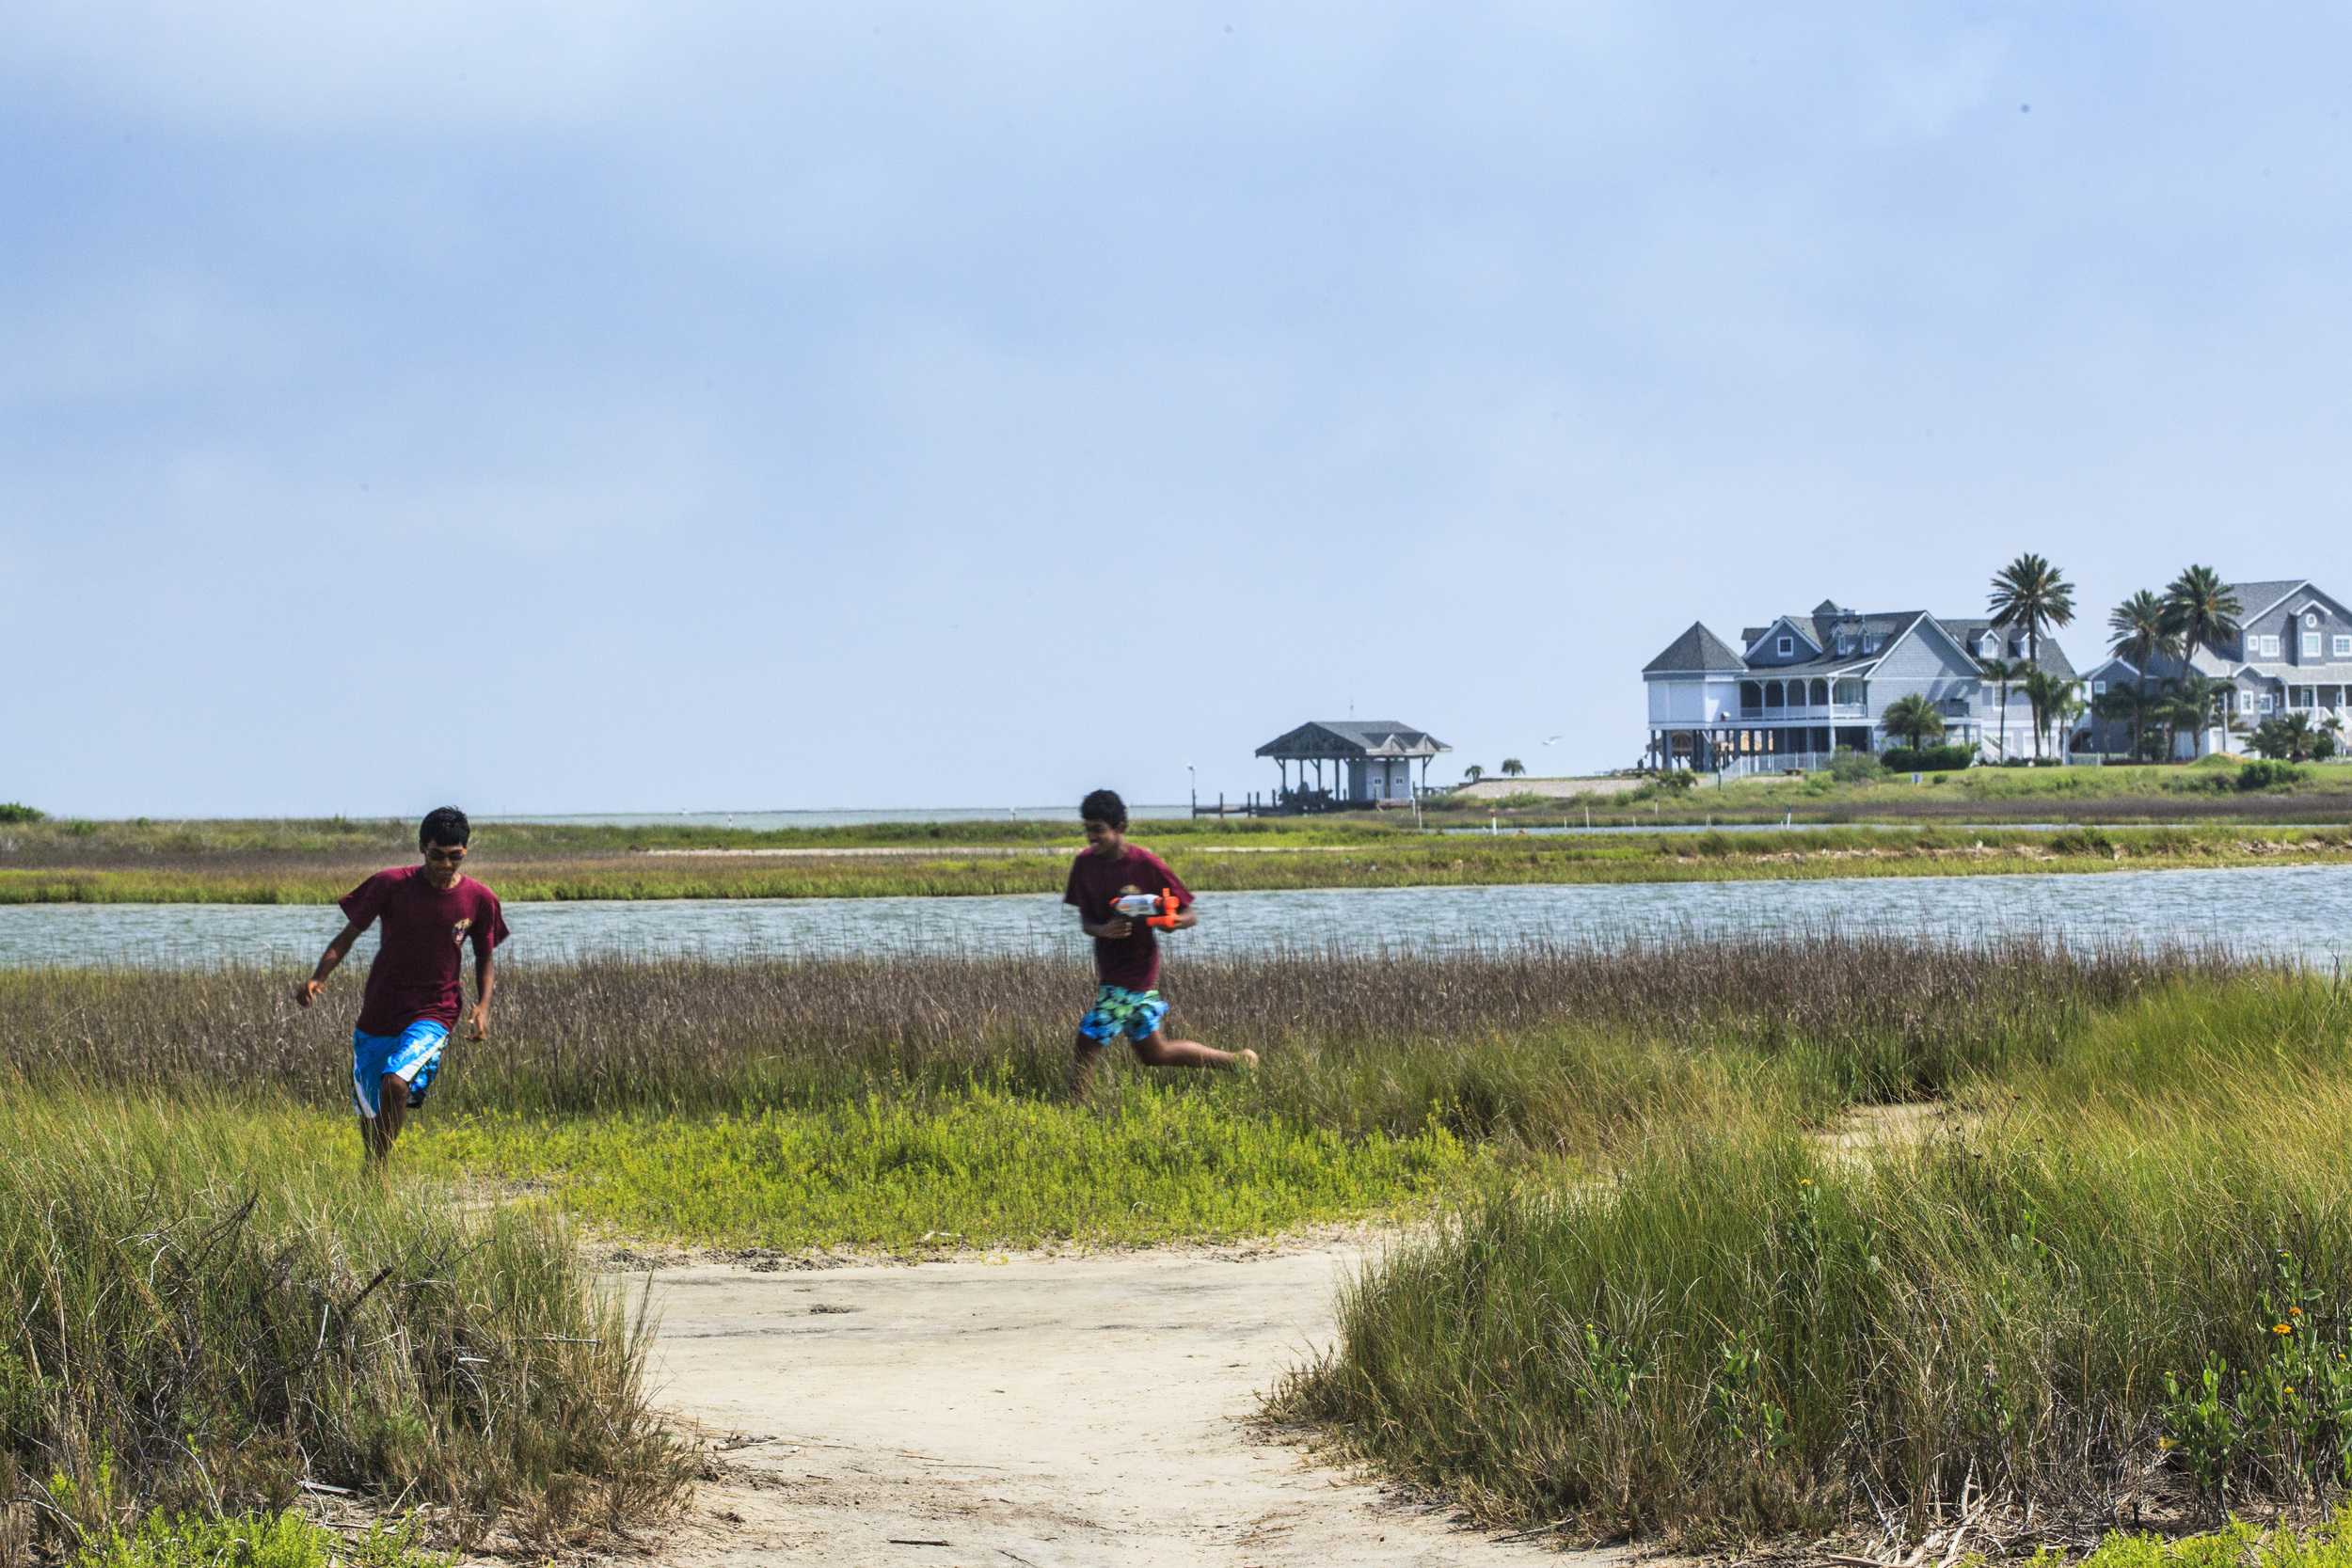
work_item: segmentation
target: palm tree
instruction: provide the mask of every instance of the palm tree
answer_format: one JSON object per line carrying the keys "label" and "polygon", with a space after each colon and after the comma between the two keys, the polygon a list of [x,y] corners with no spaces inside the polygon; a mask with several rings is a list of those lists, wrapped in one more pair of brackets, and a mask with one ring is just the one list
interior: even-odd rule
{"label": "palm tree", "polygon": [[2167,586],[2164,596],[2167,627],[2181,647],[2179,656],[2185,668],[2192,664],[2197,651],[2238,636],[2243,606],[2212,567],[2192,564]]}
{"label": "palm tree", "polygon": [[2209,726],[2224,696],[2233,689],[2233,683],[2206,676],[2189,669],[2172,686],[2168,716],[2172,726],[2169,752],[2177,752],[2178,726],[2185,723],[2194,726],[2201,743],[2202,732]]}
{"label": "palm tree", "polygon": [[1991,625],[1997,629],[2015,627],[2023,631],[2027,641],[2027,661],[2038,665],[2039,638],[2044,629],[2068,626],[2074,618],[2073,587],[2048,561],[2030,552],[2020,556],[1994,577],[1988,605],[1993,613]]}
{"label": "palm tree", "polygon": [[2038,764],[2042,755],[2044,734],[2058,718],[2070,715],[2078,700],[2079,683],[2037,668],[2026,671],[2022,684],[2029,702],[2035,723],[2035,755]]}
{"label": "palm tree", "polygon": [[1983,680],[1996,682],[2000,696],[1998,723],[2001,760],[2007,761],[2007,706],[2011,684],[2026,672],[2027,666],[2020,662],[1998,658],[1986,658],[1979,660]]}
{"label": "palm tree", "polygon": [[1500,770],[1505,777],[1516,777],[1523,775],[1526,771],[1525,766],[1518,758],[1505,758],[1501,765]]}
{"label": "palm tree", "polygon": [[2261,755],[2298,763],[2308,759],[2314,748],[2318,734],[2308,714],[2299,711],[2278,715],[2263,721],[2252,735],[2252,745]]}
{"label": "palm tree", "polygon": [[1911,693],[1889,705],[1883,716],[1882,722],[1889,735],[1906,740],[1915,749],[1943,735],[1945,728],[1944,719],[1931,701],[1921,693]]}
{"label": "palm tree", "polygon": [[2135,760],[2148,761],[2147,721],[2161,713],[2162,702],[2133,687],[2118,685],[2097,697],[2091,705],[2091,710],[2103,722],[2129,724],[2133,733]]}
{"label": "palm tree", "polygon": [[2112,611],[2108,625],[2111,635],[2109,649],[2114,655],[2129,658],[2138,672],[2137,701],[2132,711],[2135,760],[2145,761],[2145,720],[2150,708],[2148,690],[2152,664],[2157,656],[2178,657],[2178,643],[2169,627],[2164,599],[2143,588]]}
{"label": "palm tree", "polygon": [[1473,764],[1466,768],[1464,773],[1465,781],[1469,783],[1476,783],[1483,777],[1485,770],[1482,766]]}

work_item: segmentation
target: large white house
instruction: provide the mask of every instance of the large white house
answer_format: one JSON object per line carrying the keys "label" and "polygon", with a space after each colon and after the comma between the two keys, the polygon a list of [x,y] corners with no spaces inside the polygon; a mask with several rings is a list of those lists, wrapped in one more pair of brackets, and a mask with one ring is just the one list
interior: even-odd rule
{"label": "large white house", "polygon": [[[1876,752],[1887,747],[1884,710],[1903,697],[1920,693],[1935,705],[1947,726],[1943,743],[1974,745],[1988,759],[2029,755],[2034,746],[2032,711],[2020,687],[2011,684],[2005,713],[1997,683],[1986,679],[1984,660],[2026,664],[2026,640],[2012,629],[1994,630],[1983,617],[1940,617],[1922,611],[1862,613],[1827,600],[1808,614],[1782,615],[1765,626],[1745,628],[1736,647],[1696,622],[1644,668],[1648,699],[1650,766],[1740,773],[1818,768],[1839,750]],[[2039,666],[2056,676],[2072,679],[2075,672],[2055,638],[2040,639]],[[2045,754],[2058,755],[2063,743],[2055,730],[2043,741]]]}
{"label": "large white house", "polygon": [[[2317,724],[2333,718],[2352,726],[2352,616],[2344,603],[2306,579],[2276,579],[2228,584],[2240,608],[2238,634],[2216,647],[2200,649],[2190,666],[2201,675],[2229,683],[2213,722],[2198,732],[2184,729],[2176,736],[2177,755],[2187,757],[2243,748],[2242,735],[2273,715],[2303,711]],[[2127,657],[2110,657],[2088,673],[2086,697],[2094,699],[2117,687],[2142,688],[2156,694],[2184,673],[2179,660],[2157,655],[2144,673]],[[2119,720],[2090,721],[2091,743],[2101,751],[2128,752],[2131,725]]]}

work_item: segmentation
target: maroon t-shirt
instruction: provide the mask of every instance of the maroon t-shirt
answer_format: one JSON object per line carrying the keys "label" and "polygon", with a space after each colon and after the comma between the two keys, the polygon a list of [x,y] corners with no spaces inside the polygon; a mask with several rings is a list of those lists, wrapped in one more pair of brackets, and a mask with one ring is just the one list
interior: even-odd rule
{"label": "maroon t-shirt", "polygon": [[[1179,909],[1191,908],[1194,898],[1175,873],[1158,856],[1129,843],[1115,856],[1104,856],[1089,850],[1076,856],[1065,892],[1065,903],[1077,909],[1088,925],[1102,925],[1115,916],[1113,901],[1123,895],[1173,893]],[[1094,940],[1095,967],[1101,983],[1140,991],[1156,988],[1160,965],[1156,929],[1135,919],[1130,935],[1121,940]]]}
{"label": "maroon t-shirt", "polygon": [[360,927],[381,920],[380,947],[369,970],[358,1030],[373,1035],[396,1035],[417,1021],[431,1019],[453,1029],[460,1011],[463,949],[469,942],[476,956],[485,957],[509,935],[497,896],[485,885],[461,874],[447,891],[434,888],[419,865],[408,865],[377,872],[339,902],[348,920]]}

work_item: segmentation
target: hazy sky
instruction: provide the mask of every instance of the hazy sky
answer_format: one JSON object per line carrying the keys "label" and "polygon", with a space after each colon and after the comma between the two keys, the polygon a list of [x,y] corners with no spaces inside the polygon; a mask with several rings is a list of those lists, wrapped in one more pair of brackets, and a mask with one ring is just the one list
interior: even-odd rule
{"label": "hazy sky", "polygon": [[11,0],[0,70],[0,577],[11,677],[0,686],[0,797],[89,815],[413,812],[451,798],[481,812],[1054,802],[1106,782],[1143,800],[1272,784],[1252,748],[1308,717],[1395,717],[1454,744],[1436,778],[1517,753],[1539,772],[1630,764],[1644,744],[1642,664],[1696,617],[1722,633],[1820,601],[1976,613],[1991,572],[2024,548],[2050,555],[2077,583],[2082,663],[2119,597],[2199,560],[2234,578],[2352,579],[2344,522],[2352,363],[2352,170],[2344,112],[2352,23],[2322,7],[1442,5],[827,7],[407,0],[397,6]]}

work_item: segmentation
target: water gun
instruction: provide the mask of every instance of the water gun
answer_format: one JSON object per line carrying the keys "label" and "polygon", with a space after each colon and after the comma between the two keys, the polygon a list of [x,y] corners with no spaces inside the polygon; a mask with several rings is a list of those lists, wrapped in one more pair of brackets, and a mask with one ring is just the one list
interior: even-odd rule
{"label": "water gun", "polygon": [[1171,889],[1164,889],[1160,895],[1139,894],[1125,895],[1112,900],[1115,912],[1131,919],[1140,919],[1149,927],[1171,929],[1176,926],[1180,910],[1178,898]]}

